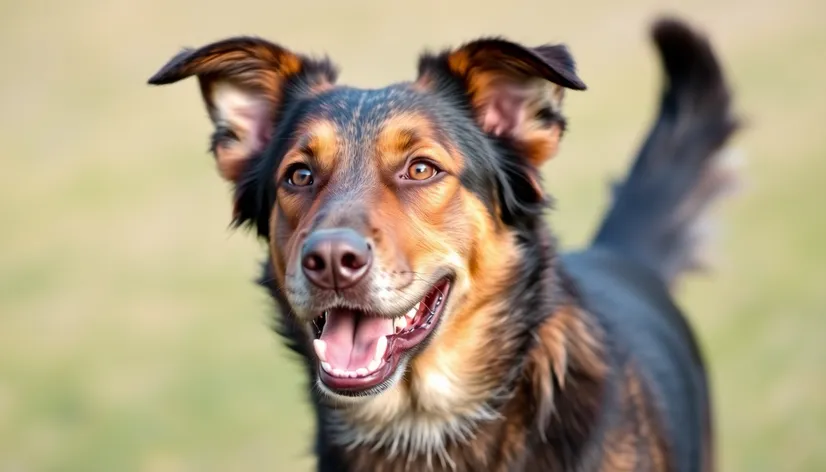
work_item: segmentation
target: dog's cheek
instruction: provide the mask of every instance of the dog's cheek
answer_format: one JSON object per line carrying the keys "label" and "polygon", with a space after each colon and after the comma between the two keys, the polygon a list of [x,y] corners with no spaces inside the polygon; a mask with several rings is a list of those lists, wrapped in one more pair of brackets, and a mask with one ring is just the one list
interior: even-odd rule
{"label": "dog's cheek", "polygon": [[301,224],[302,217],[306,217],[306,214],[309,209],[306,201],[307,196],[302,194],[289,192],[283,189],[279,188],[277,195],[276,204],[273,210],[273,218],[277,215],[280,217],[282,225],[286,226],[293,230]]}
{"label": "dog's cheek", "polygon": [[498,247],[502,235],[499,229],[502,225],[497,224],[498,216],[491,213],[490,206],[485,204],[475,193],[465,190],[463,197],[463,220],[465,221],[462,235],[470,249],[466,253],[468,270],[472,283],[491,270],[497,270],[497,262],[502,256],[502,252],[508,252],[508,246]]}
{"label": "dog's cheek", "polygon": [[277,194],[276,203],[270,216],[270,232],[271,250],[274,258],[280,259],[281,269],[281,274],[290,273],[298,256],[296,248],[302,239],[302,229],[308,228],[318,210],[319,205],[317,199],[313,200],[311,194],[290,192],[279,188]]}
{"label": "dog's cheek", "polygon": [[413,266],[430,269],[447,264],[458,272],[466,272],[466,267],[464,262],[470,249],[470,235],[473,226],[468,225],[468,218],[464,213],[463,190],[456,180],[451,180],[434,188],[424,196],[422,206],[416,213],[416,217],[413,225],[415,229],[412,240],[415,246],[414,253],[417,259]]}

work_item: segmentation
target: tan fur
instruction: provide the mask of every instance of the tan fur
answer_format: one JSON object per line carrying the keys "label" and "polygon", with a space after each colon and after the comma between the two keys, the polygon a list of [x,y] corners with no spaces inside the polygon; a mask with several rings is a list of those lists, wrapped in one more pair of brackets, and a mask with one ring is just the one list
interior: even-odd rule
{"label": "tan fur", "polygon": [[622,420],[607,433],[600,470],[608,472],[640,471],[653,472],[666,472],[673,469],[673,465],[668,462],[668,447],[665,441],[650,394],[646,392],[640,375],[634,365],[629,363],[622,370],[621,397]]}
{"label": "tan fur", "polygon": [[[580,370],[586,377],[593,379],[602,379],[608,370],[602,359],[602,340],[600,334],[587,323],[588,316],[576,307],[565,307],[549,318],[537,331],[538,344],[529,354],[532,377],[532,384],[536,390],[534,394],[538,402],[537,409],[537,423],[543,432],[549,423],[554,412],[555,404],[554,384],[563,391],[568,387],[567,382],[570,369]],[[576,389],[576,385],[569,387]]]}

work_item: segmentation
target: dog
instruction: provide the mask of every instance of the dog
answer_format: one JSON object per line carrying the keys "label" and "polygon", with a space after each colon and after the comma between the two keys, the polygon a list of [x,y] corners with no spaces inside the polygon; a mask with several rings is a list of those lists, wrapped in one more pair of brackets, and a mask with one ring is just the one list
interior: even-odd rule
{"label": "dog", "polygon": [[233,185],[233,225],[254,230],[269,248],[260,282],[276,301],[276,329],[305,363],[316,428],[314,449],[318,471],[712,471],[715,466],[712,405],[705,363],[694,333],[671,295],[680,277],[698,267],[699,228],[736,176],[725,164],[723,149],[738,127],[724,73],[707,38],[676,18],[661,18],[650,30],[666,75],[658,115],[626,178],[613,188],[613,199],[589,247],[561,254],[544,217],[551,201],[543,186],[540,167],[555,155],[567,123],[561,107],[567,90],[586,90],[567,46],[560,44],[529,47],[498,37],[482,38],[452,49],[420,56],[417,79],[370,91],[336,84],[338,68],[327,58],[312,58],[256,37],[234,37],[176,54],[148,82],[154,85],[170,84],[196,75],[214,131],[211,143],[219,174]]}

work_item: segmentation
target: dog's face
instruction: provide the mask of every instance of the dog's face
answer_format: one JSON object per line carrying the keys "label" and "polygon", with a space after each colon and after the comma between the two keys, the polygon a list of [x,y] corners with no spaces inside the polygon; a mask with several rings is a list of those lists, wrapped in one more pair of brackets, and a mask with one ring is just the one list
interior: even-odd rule
{"label": "dog's face", "polygon": [[235,38],[178,54],[149,81],[155,84],[171,83],[196,74],[214,127],[213,149],[221,176],[235,184],[235,221],[253,225],[268,242],[274,279],[291,312],[304,331],[302,342],[312,345],[318,387],[338,404],[379,404],[398,410],[412,405],[456,408],[458,403],[474,401],[470,382],[488,389],[485,370],[495,368],[496,361],[485,356],[485,342],[508,342],[495,337],[507,311],[505,292],[520,260],[519,235],[537,219],[544,200],[537,167],[554,154],[564,128],[561,107],[563,88],[585,89],[564,46],[529,48],[501,40],[478,40],[453,51],[421,57],[418,80],[372,91],[335,86],[336,72],[330,62],[312,60],[260,39]]}

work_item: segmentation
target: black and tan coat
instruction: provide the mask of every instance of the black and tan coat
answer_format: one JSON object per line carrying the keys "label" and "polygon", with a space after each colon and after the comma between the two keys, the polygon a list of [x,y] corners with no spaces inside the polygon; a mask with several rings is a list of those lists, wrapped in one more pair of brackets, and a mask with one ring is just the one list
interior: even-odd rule
{"label": "black and tan coat", "polygon": [[279,303],[278,327],[291,347],[306,361],[309,394],[315,408],[317,469],[323,471],[694,471],[714,469],[712,419],[705,369],[692,333],[668,292],[675,279],[692,265],[695,225],[730,179],[716,156],[735,128],[723,75],[707,41],[679,22],[665,19],[653,31],[668,77],[658,118],[591,246],[576,254],[559,254],[543,214],[549,200],[541,181],[540,167],[555,154],[566,127],[562,109],[566,89],[585,90],[568,50],[562,45],[527,47],[497,38],[481,39],[440,54],[423,55],[416,80],[372,91],[336,85],[337,70],[329,61],[309,58],[258,38],[233,38],[177,54],[149,82],[166,85],[196,75],[215,130],[212,148],[220,174],[234,185],[234,222],[254,228],[270,249],[261,282]]}

